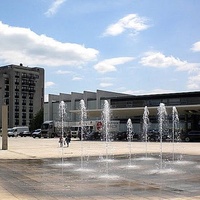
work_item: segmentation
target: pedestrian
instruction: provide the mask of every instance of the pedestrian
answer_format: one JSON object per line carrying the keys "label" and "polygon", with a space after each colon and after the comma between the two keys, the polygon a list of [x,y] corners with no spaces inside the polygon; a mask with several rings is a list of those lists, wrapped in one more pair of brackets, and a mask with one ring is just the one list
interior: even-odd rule
{"label": "pedestrian", "polygon": [[60,147],[63,147],[63,138],[64,137],[60,136],[59,141]]}
{"label": "pedestrian", "polygon": [[68,132],[65,139],[67,146],[68,148],[69,146],[70,141],[71,143],[71,134],[72,133]]}

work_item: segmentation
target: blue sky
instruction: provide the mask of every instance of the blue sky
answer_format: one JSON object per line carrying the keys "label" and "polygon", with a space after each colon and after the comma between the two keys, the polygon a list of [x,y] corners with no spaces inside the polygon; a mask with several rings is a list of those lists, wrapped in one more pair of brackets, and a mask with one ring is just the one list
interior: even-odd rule
{"label": "blue sky", "polygon": [[15,64],[23,63],[23,65],[33,67],[37,66],[45,68],[45,94],[53,94],[77,92],[103,90],[137,95],[142,94],[196,91],[200,90],[200,0],[194,0],[85,0],[7,0],[0,3],[0,65]]}

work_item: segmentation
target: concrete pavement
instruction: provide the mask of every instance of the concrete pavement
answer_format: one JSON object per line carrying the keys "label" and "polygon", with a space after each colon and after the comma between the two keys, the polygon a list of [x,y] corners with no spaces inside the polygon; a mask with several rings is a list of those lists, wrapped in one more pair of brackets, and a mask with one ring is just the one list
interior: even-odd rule
{"label": "concrete pavement", "polygon": [[[114,142],[108,143],[97,141],[86,141],[72,140],[70,147],[59,147],[58,138],[50,139],[35,139],[28,137],[22,138],[19,137],[15,138],[9,138],[8,145],[8,150],[0,150],[0,200],[6,199],[19,200],[32,199],[37,200],[48,199],[75,199],[73,200],[84,199],[93,200],[104,199],[111,200],[116,199],[120,200],[131,199],[200,199],[200,143],[178,143],[174,144],[166,142],[161,144],[158,142],[147,143],[139,142]],[[182,159],[180,163],[166,162],[164,165],[168,172],[163,174],[159,171],[154,171],[155,167],[159,162],[161,151],[164,160],[168,160],[172,161],[173,156],[177,159]],[[124,166],[131,154],[131,161],[134,163],[133,168],[128,169]],[[113,158],[112,162],[104,162],[105,155],[109,154]],[[114,178],[110,176],[102,178],[102,173],[108,175],[114,173]],[[152,160],[145,160],[145,156],[153,158]],[[0,137],[0,144],[2,142]]]}
{"label": "concrete pavement", "polygon": [[[0,150],[0,159],[31,159],[54,158],[59,158],[60,154],[62,148],[59,147],[58,138],[50,139],[42,139],[26,137],[18,137],[14,138],[8,138],[8,150]],[[172,152],[191,155],[200,155],[200,143],[175,143],[174,148],[172,143],[164,142],[163,141],[162,148],[163,153],[172,153]],[[159,153],[161,148],[160,142],[150,142],[146,144],[145,142],[132,142],[131,144],[132,154],[149,153]],[[97,141],[82,141],[82,145],[87,151],[90,156],[97,156],[102,155],[106,153],[105,148],[105,143]],[[77,139],[72,140],[69,148],[64,146],[65,151],[64,152],[64,157],[76,157],[81,155],[81,142]],[[109,142],[111,153],[115,155],[128,154],[130,149],[128,142]],[[0,145],[1,143],[1,136],[0,138]]]}

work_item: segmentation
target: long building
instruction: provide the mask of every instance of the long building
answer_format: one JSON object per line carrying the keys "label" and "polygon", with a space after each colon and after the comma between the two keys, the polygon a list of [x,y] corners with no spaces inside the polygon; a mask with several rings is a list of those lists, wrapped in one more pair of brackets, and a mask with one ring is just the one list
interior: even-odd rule
{"label": "long building", "polygon": [[[4,104],[8,105],[8,127],[21,126],[29,126],[31,120],[38,111],[43,108],[44,102],[44,68],[34,67],[32,68],[21,65],[23,64],[17,65],[10,64],[12,65],[8,65],[0,67],[0,105]],[[0,128],[2,125],[2,115],[0,115]],[[0,106],[0,114],[2,111],[2,106]]]}
{"label": "long building", "polygon": [[178,112],[181,130],[185,131],[192,130],[200,130],[200,92],[191,92],[173,93],[163,94],[141,95],[131,95],[98,90],[95,92],[91,92],[85,91],[82,93],[77,93],[53,95],[51,93],[49,96],[49,102],[45,102],[44,111],[44,121],[50,120],[59,121],[59,102],[64,101],[66,105],[66,110],[67,116],[66,120],[70,122],[78,122],[80,119],[80,100],[83,99],[87,108],[88,118],[87,120],[101,120],[102,111],[105,100],[108,100],[110,104],[112,120],[116,120],[120,121],[120,127],[121,131],[125,131],[127,121],[130,117],[133,123],[135,132],[141,132],[142,128],[144,108],[145,106],[149,109],[150,128],[154,129],[158,128],[158,108],[161,102],[165,105],[168,114],[169,124],[170,129],[172,118],[172,111],[174,107]]}

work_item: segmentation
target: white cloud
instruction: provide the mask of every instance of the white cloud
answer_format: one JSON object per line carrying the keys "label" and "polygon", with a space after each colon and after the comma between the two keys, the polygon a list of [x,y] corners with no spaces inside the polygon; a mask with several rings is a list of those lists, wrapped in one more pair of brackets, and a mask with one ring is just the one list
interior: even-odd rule
{"label": "white cloud", "polygon": [[56,13],[58,9],[61,5],[62,4],[67,0],[54,0],[54,1],[51,5],[47,12],[44,14],[48,17],[51,16],[55,14],[56,14]]}
{"label": "white cloud", "polygon": [[191,90],[199,90],[200,88],[200,72],[199,74],[192,76],[188,78],[187,88]]}
{"label": "white cloud", "polygon": [[48,81],[50,82],[45,82],[45,88],[48,88],[54,86],[55,84],[56,83],[52,82]]}
{"label": "white cloud", "polygon": [[140,17],[136,14],[130,14],[121,19],[116,23],[115,24],[111,24],[106,30],[103,35],[105,36],[109,35],[114,36],[121,34],[125,31],[129,29],[135,32],[136,33],[144,30],[150,27],[146,24],[148,20],[146,18],[142,17]]}
{"label": "white cloud", "polygon": [[182,71],[189,71],[189,72],[197,70],[197,69],[200,65],[199,63],[188,63],[187,61],[183,61],[178,58],[174,58],[173,56],[166,56],[163,54],[159,52],[147,52],[143,58],[142,56],[140,63],[145,66],[148,66],[158,68],[165,68],[173,66],[177,68],[177,70]]}
{"label": "white cloud", "polygon": [[200,50],[200,41],[199,41],[195,43],[194,43],[191,49],[191,50],[195,52],[199,52]]}
{"label": "white cloud", "polygon": [[83,65],[90,61],[96,60],[98,54],[97,50],[90,48],[86,48],[82,45],[77,44],[73,43],[63,43],[55,40],[55,39],[48,37],[44,35],[39,35],[27,28],[14,27],[4,24],[0,20],[0,61],[6,63],[23,63],[26,65],[49,66],[76,66]]}
{"label": "white cloud", "polygon": [[70,71],[66,71],[68,70],[62,71],[64,70],[59,70],[55,72],[57,73],[55,74],[62,74],[60,75],[66,74],[70,74],[72,72]]}
{"label": "white cloud", "polygon": [[100,87],[104,87],[102,88],[113,86],[113,84],[111,83],[102,82],[101,84],[100,82]]}
{"label": "white cloud", "polygon": [[133,60],[135,58],[131,57],[119,57],[117,58],[113,58],[104,60],[98,63],[94,66],[94,69],[98,71],[100,73],[105,73],[115,71],[117,70],[116,67],[118,65],[124,64]]}
{"label": "white cloud", "polygon": [[84,78],[79,76],[75,76],[71,79],[74,81],[79,81],[83,79]]}

